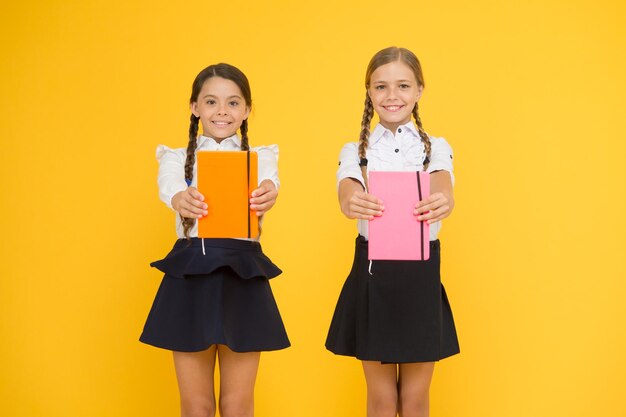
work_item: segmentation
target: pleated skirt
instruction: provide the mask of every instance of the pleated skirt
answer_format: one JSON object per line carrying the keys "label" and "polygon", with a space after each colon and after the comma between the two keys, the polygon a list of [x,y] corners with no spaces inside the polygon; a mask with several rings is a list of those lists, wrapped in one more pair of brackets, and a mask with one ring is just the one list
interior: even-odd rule
{"label": "pleated skirt", "polygon": [[149,313],[142,333],[139,340],[144,343],[169,350],[191,352],[204,350],[215,344],[222,344],[237,352],[267,351],[283,349],[291,346],[268,280],[283,272],[263,253],[259,242],[231,239],[204,239],[204,249],[200,238],[192,238],[190,242],[180,238],[166,257],[150,264],[165,273]]}
{"label": "pleated skirt", "polygon": [[404,363],[437,361],[460,352],[456,330],[450,305],[440,278],[440,241],[431,241],[430,259],[426,261],[386,261],[376,260],[369,264],[367,240],[360,235],[356,241],[355,256],[352,268],[340,294],[332,320],[326,342],[326,348],[336,354],[356,357],[361,360],[378,361],[385,363]]}

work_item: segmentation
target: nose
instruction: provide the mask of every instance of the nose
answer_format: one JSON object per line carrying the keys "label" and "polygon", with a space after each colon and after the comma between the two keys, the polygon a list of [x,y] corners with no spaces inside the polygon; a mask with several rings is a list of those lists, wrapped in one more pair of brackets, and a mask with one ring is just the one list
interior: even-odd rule
{"label": "nose", "polygon": [[225,104],[220,104],[220,105],[217,112],[219,116],[220,115],[227,115],[227,108]]}
{"label": "nose", "polygon": [[387,89],[387,99],[393,100],[394,99],[397,97],[397,89],[393,86],[392,86]]}

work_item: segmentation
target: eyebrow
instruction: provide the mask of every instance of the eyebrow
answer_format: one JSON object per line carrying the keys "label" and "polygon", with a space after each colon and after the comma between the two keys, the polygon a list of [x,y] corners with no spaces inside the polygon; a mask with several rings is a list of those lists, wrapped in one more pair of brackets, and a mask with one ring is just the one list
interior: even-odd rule
{"label": "eyebrow", "polygon": [[[211,97],[214,98],[218,98],[218,97],[212,94],[205,94],[207,95],[203,96],[203,99]],[[228,97],[227,98],[227,99],[238,98],[238,99],[242,99],[243,98],[237,95],[233,95]]]}
{"label": "eyebrow", "polygon": [[[371,83],[373,84],[385,84],[389,82],[385,81],[379,80],[381,81],[375,81]],[[407,80],[396,80],[395,82],[408,83],[413,82],[415,81]]]}

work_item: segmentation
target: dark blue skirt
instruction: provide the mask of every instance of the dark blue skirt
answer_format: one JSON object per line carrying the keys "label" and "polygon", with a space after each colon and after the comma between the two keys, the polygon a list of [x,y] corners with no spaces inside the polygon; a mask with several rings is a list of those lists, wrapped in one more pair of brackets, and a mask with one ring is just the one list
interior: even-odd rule
{"label": "dark blue skirt", "polygon": [[231,239],[204,239],[205,254],[203,254],[202,240],[193,237],[190,241],[180,238],[166,257],[150,264],[165,273],[140,337],[141,342],[169,350],[190,352],[206,350],[213,344],[222,344],[237,352],[266,351],[288,348],[290,344],[268,280],[283,272],[263,253],[259,242]]}
{"label": "dark blue skirt", "polygon": [[385,363],[404,363],[437,361],[460,352],[451,308],[440,278],[440,246],[438,240],[431,242],[430,259],[426,261],[373,261],[370,269],[368,257],[368,242],[360,235],[356,240],[355,257],[352,269],[342,289],[330,327],[325,348],[336,354],[356,357],[361,360],[378,361]]}

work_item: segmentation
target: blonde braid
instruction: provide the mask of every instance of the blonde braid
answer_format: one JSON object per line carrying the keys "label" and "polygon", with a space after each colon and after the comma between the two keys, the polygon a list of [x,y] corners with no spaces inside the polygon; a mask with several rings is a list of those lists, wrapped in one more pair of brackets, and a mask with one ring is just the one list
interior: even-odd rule
{"label": "blonde braid", "polygon": [[418,103],[416,103],[413,109],[412,114],[416,121],[416,122],[421,140],[424,145],[425,149],[426,157],[423,164],[424,171],[426,171],[430,162],[431,152],[431,144],[430,139],[427,133],[423,129],[421,120],[418,113]]}
{"label": "blonde braid", "polygon": [[364,110],[361,127],[358,150],[358,155],[360,160],[359,163],[361,167],[362,173],[366,188],[367,188],[367,166],[366,151],[368,147],[368,143],[370,132],[370,124],[374,111],[371,99],[368,93],[366,91],[366,97],[364,105]]}

